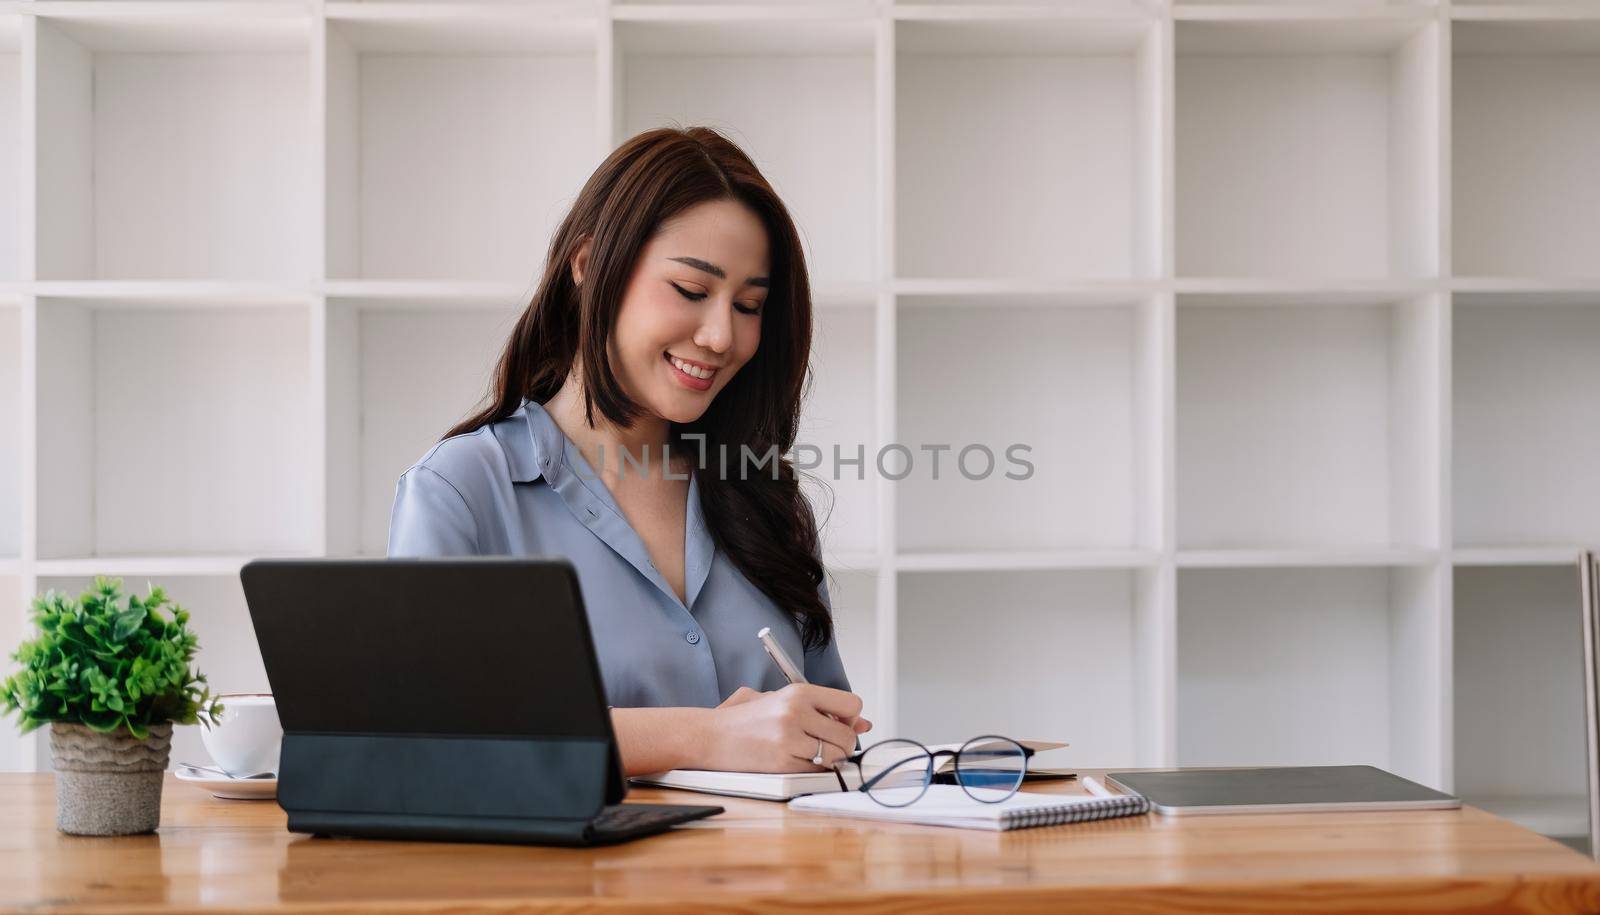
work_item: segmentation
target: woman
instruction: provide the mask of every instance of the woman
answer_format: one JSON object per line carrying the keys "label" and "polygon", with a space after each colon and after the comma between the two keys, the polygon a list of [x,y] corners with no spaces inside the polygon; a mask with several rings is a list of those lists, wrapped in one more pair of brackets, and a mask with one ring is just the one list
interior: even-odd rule
{"label": "woman", "polygon": [[[631,775],[677,768],[804,772],[833,766],[870,727],[848,682],[836,647],[815,522],[786,453],[794,443],[811,339],[811,301],[803,253],[788,211],[745,153],[712,129],[649,130],[616,149],[592,175],[552,240],[543,277],[500,357],[488,407],[455,427],[399,479],[390,528],[389,555],[562,555],[577,567],[625,770]],[[809,685],[787,685],[756,637],[765,626],[802,665]]]}

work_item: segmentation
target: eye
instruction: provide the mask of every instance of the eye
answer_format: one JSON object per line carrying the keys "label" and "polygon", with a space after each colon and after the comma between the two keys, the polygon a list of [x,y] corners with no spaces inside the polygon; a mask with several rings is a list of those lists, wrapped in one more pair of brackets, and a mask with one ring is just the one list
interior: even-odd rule
{"label": "eye", "polygon": [[[695,293],[680,286],[675,282],[668,281],[670,285],[683,297],[692,301],[701,301],[708,297],[708,293]],[[735,303],[735,309],[744,314],[757,315],[761,314],[761,303],[746,304],[740,303]]]}
{"label": "eye", "polygon": [[693,293],[685,289],[674,282],[669,284],[683,296],[683,297],[692,301],[700,301],[707,297],[707,293]]}

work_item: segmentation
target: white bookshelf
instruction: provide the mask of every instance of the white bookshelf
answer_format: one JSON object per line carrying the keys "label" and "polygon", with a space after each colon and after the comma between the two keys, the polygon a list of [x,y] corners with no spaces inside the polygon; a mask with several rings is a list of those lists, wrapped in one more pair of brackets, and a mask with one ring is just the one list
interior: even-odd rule
{"label": "white bookshelf", "polygon": [[310,495],[316,460],[303,446],[311,431],[311,312],[302,296],[269,306],[180,297],[143,299],[36,296],[31,309],[38,426],[31,488],[38,498],[32,533],[33,559],[43,561],[146,555],[173,556],[314,551],[321,510]]}
{"label": "white bookshelf", "polygon": [[[1600,294],[1582,296],[1516,293],[1458,293],[1454,321],[1454,422],[1457,445],[1453,486],[1455,540],[1473,546],[1600,543],[1600,479],[1592,472],[1600,447],[1600,402],[1579,392],[1600,390]],[[1541,442],[1540,449],[1526,448],[1528,442]]]}
{"label": "white bookshelf", "polygon": [[23,267],[25,277],[42,280],[281,280],[303,284],[315,274],[307,229],[315,206],[311,167],[310,19],[290,4],[196,5],[193,12],[177,12],[163,4],[66,2],[23,16],[24,109],[34,115],[18,134],[35,144],[19,158],[31,165],[32,261]]}
{"label": "white bookshelf", "polygon": [[1419,277],[1436,275],[1438,262],[1438,204],[1440,56],[1440,16],[1431,10],[1411,8],[1345,14],[1335,7],[1309,15],[1269,17],[1201,7],[1178,9],[1175,138],[1177,269],[1181,276],[1281,276],[1325,278]]}
{"label": "white bookshelf", "polygon": [[[878,102],[874,84],[877,23],[868,17],[779,19],[736,15],[709,28],[693,11],[644,7],[630,12],[619,7],[614,36],[616,137],[620,140],[664,123],[711,124],[727,129],[742,145],[768,151],[760,163],[800,228],[814,287],[872,283],[880,272],[874,241],[874,215],[877,197],[874,149]],[[585,176],[598,162],[584,163]],[[857,303],[870,305],[870,293]]]}
{"label": "white bookshelf", "polygon": [[[1473,676],[1459,676],[1454,726],[1457,790],[1491,811],[1525,821],[1541,831],[1568,842],[1586,842],[1589,835],[1583,687],[1583,626],[1576,610],[1581,596],[1571,565],[1463,566],[1455,571],[1455,667]],[[1543,751],[1527,752],[1535,744]]]}
{"label": "white bookshelf", "polygon": [[[1050,296],[904,296],[897,317],[897,441],[915,445],[910,475],[898,484],[895,526],[901,553],[1126,550],[1157,545],[1155,479],[1145,468],[1157,449],[1151,417],[1160,407],[1154,371],[1141,371],[1158,307],[1142,302],[1076,306]],[[1053,392],[1024,411],[994,410],[993,397],[999,391]],[[1051,513],[1034,510],[1040,500],[1059,507]]]}
{"label": "white bookshelf", "polygon": [[[8,430],[4,438],[20,444],[19,432],[23,425],[21,377],[23,349],[21,311],[15,300],[0,298],[0,424],[0,428]],[[0,448],[0,558],[0,565],[10,561],[14,563],[21,553],[22,532],[21,451],[20,447]]]}
{"label": "white bookshelf", "polygon": [[1439,501],[1435,470],[1439,465],[1438,395],[1441,376],[1440,297],[1383,295],[1316,298],[1297,292],[1178,296],[1176,385],[1177,541],[1180,549],[1246,549],[1266,547],[1384,549],[1429,548],[1438,546]]}
{"label": "white bookshelf", "polygon": [[[1164,61],[1161,23],[1133,12],[1113,18],[900,18],[895,27],[895,180],[900,188],[941,188],[941,193],[900,193],[895,196],[896,276],[953,278],[1043,277],[1054,279],[1151,277],[1160,270],[1160,88]],[[953,130],[974,139],[970,142],[951,142]]]}
{"label": "white bookshelf", "polygon": [[312,79],[323,91],[311,104],[321,112],[326,277],[338,279],[429,280],[495,280],[526,284],[535,277],[551,234],[594,164],[599,21],[591,16],[533,16],[512,6],[452,8],[448,5],[329,2],[316,28],[323,36]]}
{"label": "white bookshelf", "polygon": [[326,532],[328,552],[337,555],[385,556],[396,480],[421,455],[405,458],[419,443],[434,440],[463,416],[462,404],[474,404],[488,388],[501,348],[518,315],[503,299],[493,303],[448,294],[402,298],[393,296],[327,296],[324,308],[325,328],[327,472]]}
{"label": "white bookshelf", "polygon": [[1573,23],[1538,7],[1512,11],[1512,21],[1480,20],[1457,23],[1455,34],[1454,113],[1455,139],[1454,270],[1462,276],[1591,277],[1600,272],[1592,254],[1600,245],[1600,191],[1589,178],[1590,165],[1600,154],[1600,42],[1600,10],[1587,3],[1587,19]]}
{"label": "white bookshelf", "polygon": [[[496,351],[540,270],[551,231],[589,172],[621,139],[664,122],[721,126],[755,156],[798,219],[818,303],[813,385],[801,437],[824,458],[865,445],[864,474],[815,485],[844,659],[880,731],[943,741],[987,729],[1071,740],[1062,764],[1144,765],[1367,761],[1510,812],[1553,834],[1572,831],[1575,756],[1564,724],[1510,714],[1511,703],[1567,702],[1557,591],[1582,547],[1600,545],[1600,178],[1600,10],[1593,3],[1153,2],[487,2],[38,0],[0,5],[0,207],[0,388],[0,554],[0,639],[15,644],[32,594],[107,573],[161,582],[196,611],[207,674],[225,692],[263,687],[236,573],[254,555],[382,555],[395,478],[483,393]],[[1547,780],[1496,782],[1512,748],[1553,760]],[[957,452],[974,442],[993,448],[997,469],[981,482],[960,477]],[[881,445],[910,446],[912,474],[890,482],[871,466]],[[44,747],[5,733],[0,766],[42,766]],[[1011,443],[1030,444],[1031,478],[1004,479]],[[1550,679],[1507,677],[1502,663],[1543,664],[1550,643]],[[948,444],[936,484],[923,445]]]}
{"label": "white bookshelf", "polygon": [[1440,637],[1440,571],[1435,567],[1370,567],[1193,569],[1178,573],[1177,758],[1193,765],[1300,765],[1371,764],[1398,771],[1419,772],[1437,768],[1443,756],[1440,675],[1446,661]]}
{"label": "white bookshelf", "polygon": [[0,17],[0,173],[17,179],[0,182],[0,213],[16,214],[0,223],[0,284],[12,282],[21,276],[21,246],[24,229],[20,216],[22,192],[21,134],[23,81],[21,50],[22,20],[15,16]]}
{"label": "white bookshelf", "polygon": [[[1139,690],[1159,679],[1143,669],[1136,651],[1138,622],[1142,616],[1140,579],[1155,574],[1147,570],[901,571],[898,593],[902,614],[898,653],[900,686],[899,727],[927,742],[959,742],[979,734],[1072,735],[1073,744],[1101,747],[1109,757],[1132,759],[1138,754]],[[1041,684],[1039,670],[1051,672]]]}

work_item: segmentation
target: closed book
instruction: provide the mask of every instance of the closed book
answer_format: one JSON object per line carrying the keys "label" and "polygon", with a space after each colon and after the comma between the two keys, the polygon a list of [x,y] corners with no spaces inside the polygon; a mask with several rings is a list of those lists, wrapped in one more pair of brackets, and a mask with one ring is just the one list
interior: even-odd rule
{"label": "closed book", "polygon": [[[681,769],[633,777],[631,781],[636,784],[682,789],[717,795],[781,801],[818,792],[839,792],[838,779],[833,772],[793,773],[768,773]],[[859,780],[854,773],[850,773],[846,783],[854,787]]]}

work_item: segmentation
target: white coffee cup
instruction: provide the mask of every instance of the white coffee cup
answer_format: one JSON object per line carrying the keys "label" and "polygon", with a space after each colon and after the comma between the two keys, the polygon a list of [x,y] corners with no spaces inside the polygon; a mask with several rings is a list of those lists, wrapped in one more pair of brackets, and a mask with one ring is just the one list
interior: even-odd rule
{"label": "white coffee cup", "polygon": [[269,694],[225,694],[218,697],[223,707],[219,723],[201,726],[201,735],[203,744],[217,766],[230,774],[241,776],[267,771],[277,773],[283,733],[273,697]]}

